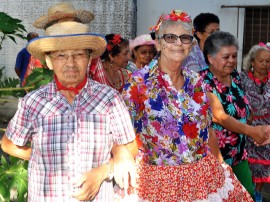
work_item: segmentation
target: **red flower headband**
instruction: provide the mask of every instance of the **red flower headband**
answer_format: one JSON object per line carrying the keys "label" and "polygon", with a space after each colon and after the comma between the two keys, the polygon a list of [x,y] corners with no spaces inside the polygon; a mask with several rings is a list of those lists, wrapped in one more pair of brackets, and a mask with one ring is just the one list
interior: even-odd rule
{"label": "red flower headband", "polygon": [[257,45],[268,48],[270,51],[270,42],[268,42],[265,44],[262,42],[261,42]]}
{"label": "red flower headband", "polygon": [[163,21],[168,20],[176,21],[179,20],[183,22],[187,22],[190,23],[192,22],[191,18],[186,12],[179,10],[172,10],[172,12],[171,13],[167,15],[165,14],[160,16],[158,21],[156,25],[151,27],[150,26],[150,30],[153,31],[151,32],[158,31]]}
{"label": "red flower headband", "polygon": [[109,52],[112,51],[112,50],[115,45],[120,46],[122,36],[121,38],[121,35],[117,34],[116,34],[114,35],[112,40],[108,40],[107,49]]}

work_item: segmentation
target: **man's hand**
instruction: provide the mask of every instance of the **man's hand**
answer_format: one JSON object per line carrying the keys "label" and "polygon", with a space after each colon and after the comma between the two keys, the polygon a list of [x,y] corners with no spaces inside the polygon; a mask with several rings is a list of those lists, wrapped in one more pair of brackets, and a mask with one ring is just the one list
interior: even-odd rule
{"label": "man's hand", "polygon": [[96,168],[94,168],[88,172],[84,173],[84,174],[73,186],[77,188],[80,188],[80,191],[71,196],[79,200],[93,200],[97,194],[103,181],[107,178],[107,166],[105,165],[103,165]]}
{"label": "man's hand", "polygon": [[126,190],[129,186],[129,184],[134,187],[136,186],[136,168],[134,158],[125,145],[114,145],[112,152],[113,153],[114,167],[114,176],[115,182],[120,186],[118,187],[123,188]]}

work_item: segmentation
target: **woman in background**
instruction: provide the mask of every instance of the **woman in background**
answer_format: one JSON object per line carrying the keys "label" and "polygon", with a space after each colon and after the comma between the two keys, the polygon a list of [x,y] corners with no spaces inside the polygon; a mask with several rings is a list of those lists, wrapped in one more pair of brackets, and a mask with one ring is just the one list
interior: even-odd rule
{"label": "woman in background", "polygon": [[118,34],[110,34],[105,36],[108,43],[106,50],[101,57],[93,60],[90,67],[90,75],[92,79],[101,83],[112,87],[120,92],[122,91],[124,84],[128,77],[131,72],[126,69],[128,63],[129,45],[129,41],[123,38]]}
{"label": "woman in background", "polygon": [[242,88],[240,78],[236,68],[237,62],[238,43],[236,38],[231,33],[219,31],[210,35],[206,40],[204,47],[204,55],[209,68],[200,72],[206,86],[207,94],[210,100],[211,107],[213,112],[213,121],[212,126],[217,136],[222,155],[226,163],[231,166],[238,179],[253,197],[254,192],[250,170],[248,166],[246,146],[246,136],[250,137],[258,143],[263,144],[268,139],[270,126],[250,126],[247,123],[250,118],[250,106],[247,98]]}
{"label": "woman in background", "polygon": [[213,33],[220,30],[219,19],[215,14],[211,13],[201,13],[195,17],[193,22],[194,30],[194,34],[193,34],[197,41],[194,41],[194,45],[191,52],[190,53],[183,63],[183,66],[186,66],[196,72],[200,72],[199,71],[204,69],[208,66],[205,61],[202,51],[203,51],[205,41],[209,35],[210,36]]}
{"label": "woman in background", "polygon": [[[252,47],[246,57],[244,58],[243,65],[244,70],[241,74],[241,79],[244,91],[250,104],[252,108],[252,126],[270,124],[270,43],[267,44],[261,43]],[[247,138],[247,147],[249,166],[251,170],[252,174],[252,181],[256,184],[255,189],[255,202],[262,202],[262,194],[261,194],[263,183],[270,183],[270,144],[263,146],[256,146],[251,138]]]}
{"label": "woman in background", "polygon": [[133,40],[129,40],[129,45],[131,53],[132,61],[129,62],[127,69],[133,72],[144,67],[144,66],[149,64],[152,60],[156,54],[155,41],[153,40],[152,39],[150,34],[145,34],[143,35],[138,36]]}

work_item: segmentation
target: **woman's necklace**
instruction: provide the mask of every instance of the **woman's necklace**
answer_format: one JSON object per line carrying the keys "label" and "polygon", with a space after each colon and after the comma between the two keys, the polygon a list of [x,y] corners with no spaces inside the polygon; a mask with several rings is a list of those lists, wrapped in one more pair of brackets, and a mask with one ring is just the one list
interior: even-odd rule
{"label": "woman's necklace", "polygon": [[257,79],[254,75],[254,72],[249,71],[248,73],[248,77],[252,80],[255,86],[258,90],[260,95],[262,95],[264,92],[265,85],[267,81],[267,80],[266,76],[265,78],[261,80],[257,77]]}
{"label": "woman's necklace", "polygon": [[106,76],[106,79],[109,85],[114,88],[118,90],[120,90],[122,88],[124,80],[124,76],[121,70],[120,69],[112,70],[112,66],[111,64],[109,68],[106,64],[107,63],[104,63],[104,67]]}
{"label": "woman's necklace", "polygon": [[256,81],[255,80],[254,74],[252,72],[252,79],[255,86],[259,89],[259,93],[262,95],[264,92],[264,88],[266,83],[260,80]]}

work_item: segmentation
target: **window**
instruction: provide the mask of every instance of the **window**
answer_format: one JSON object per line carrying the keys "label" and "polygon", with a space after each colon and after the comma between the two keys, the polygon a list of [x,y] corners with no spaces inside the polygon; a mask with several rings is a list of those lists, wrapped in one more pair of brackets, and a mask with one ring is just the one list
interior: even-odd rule
{"label": "window", "polygon": [[245,17],[244,28],[243,49],[243,55],[246,55],[252,46],[259,43],[260,42],[270,42],[270,7],[259,8],[253,7],[254,8],[250,7],[245,9]]}

